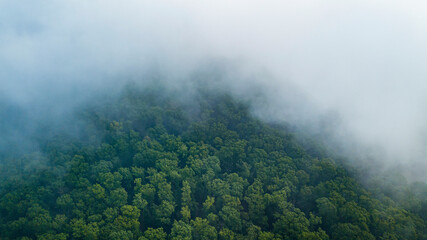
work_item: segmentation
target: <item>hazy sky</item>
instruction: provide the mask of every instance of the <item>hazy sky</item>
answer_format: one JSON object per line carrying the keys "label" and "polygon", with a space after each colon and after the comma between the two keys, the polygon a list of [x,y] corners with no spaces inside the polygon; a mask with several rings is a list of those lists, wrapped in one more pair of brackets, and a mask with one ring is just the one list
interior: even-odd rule
{"label": "hazy sky", "polygon": [[[127,80],[144,79],[144,74],[153,69],[161,70],[163,75],[177,84],[207,59],[223,59],[238,66],[241,78],[228,83],[237,89],[245,86],[249,80],[265,86],[270,92],[269,108],[273,109],[271,118],[289,118],[289,111],[283,110],[284,101],[289,102],[294,96],[304,96],[316,111],[337,114],[347,132],[363,142],[384,148],[390,161],[405,163],[424,163],[421,168],[426,170],[427,122],[427,1],[395,1],[387,0],[332,1],[310,0],[305,1],[241,0],[189,1],[137,0],[119,1],[99,0],[43,1],[21,0],[0,0],[0,93],[3,99],[11,100],[23,105],[36,102],[44,103],[78,101],[95,92],[112,90]],[[294,114],[295,119],[317,116],[306,109]],[[292,107],[297,109],[300,99],[296,97]]]}

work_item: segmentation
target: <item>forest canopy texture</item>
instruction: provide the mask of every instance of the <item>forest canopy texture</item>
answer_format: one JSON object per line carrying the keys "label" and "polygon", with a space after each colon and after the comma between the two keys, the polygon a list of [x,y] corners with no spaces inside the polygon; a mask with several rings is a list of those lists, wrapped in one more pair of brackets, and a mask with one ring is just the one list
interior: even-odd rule
{"label": "forest canopy texture", "polygon": [[[302,144],[286,126],[267,124],[251,116],[248,105],[225,94],[201,90],[191,104],[183,103],[178,96],[161,94],[161,89],[138,90],[129,86],[117,99],[87,106],[79,111],[76,123],[79,127],[79,134],[61,133],[53,134],[46,128],[41,128],[36,150],[22,155],[3,153],[0,168],[0,239],[51,239],[160,240],[251,239],[268,240],[291,239],[327,239],[364,240],[427,239],[427,206],[424,195],[408,194],[404,201],[390,197],[380,190],[362,185],[353,171],[314,145]],[[416,185],[425,190],[425,185]]]}

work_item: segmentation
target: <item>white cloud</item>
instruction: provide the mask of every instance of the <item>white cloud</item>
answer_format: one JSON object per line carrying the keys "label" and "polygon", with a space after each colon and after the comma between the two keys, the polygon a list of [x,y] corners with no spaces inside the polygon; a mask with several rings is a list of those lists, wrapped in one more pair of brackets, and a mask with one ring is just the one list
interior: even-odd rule
{"label": "white cloud", "polygon": [[[35,98],[83,86],[87,89],[106,88],[118,83],[116,78],[139,78],[146,70],[158,66],[174,79],[183,78],[205,58],[217,57],[247,64],[245,76],[253,74],[247,69],[266,69],[274,78],[260,77],[257,81],[275,90],[276,97],[271,98],[270,108],[281,108],[283,99],[280,95],[290,94],[287,86],[294,85],[321,111],[334,111],[338,113],[351,134],[366,143],[378,145],[386,149],[389,157],[398,159],[402,162],[424,158],[427,106],[427,69],[424,65],[427,61],[427,7],[426,1],[322,1],[318,0],[300,1],[268,1],[242,0],[192,1],[188,0],[166,1],[118,1],[82,0],[66,1],[47,0],[42,2],[1,0],[0,8],[0,93],[19,102],[31,102]],[[292,103],[298,109],[299,100]]]}

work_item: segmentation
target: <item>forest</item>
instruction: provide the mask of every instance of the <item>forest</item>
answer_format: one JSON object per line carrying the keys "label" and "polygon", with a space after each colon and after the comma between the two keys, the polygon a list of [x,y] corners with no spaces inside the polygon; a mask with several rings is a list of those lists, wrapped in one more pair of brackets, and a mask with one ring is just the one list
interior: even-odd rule
{"label": "forest", "polygon": [[0,239],[41,240],[64,240],[69,239],[102,240],[234,240],[275,240],[284,239],[323,240],[331,239],[344,240],[368,240],[427,239],[427,186],[423,183],[390,184],[379,181],[368,186],[361,181],[361,171],[345,164],[343,160],[331,154],[315,138],[302,142],[286,124],[271,124],[260,120],[252,115],[248,103],[240,101],[225,93],[200,90],[192,104],[179,100],[179,96],[164,94],[158,89],[140,89],[129,86],[116,98],[96,104],[89,104],[78,111],[69,128],[78,128],[78,134],[72,134],[68,131],[52,132],[45,125],[34,138],[38,148],[25,153],[7,153],[4,148],[0,156]]}

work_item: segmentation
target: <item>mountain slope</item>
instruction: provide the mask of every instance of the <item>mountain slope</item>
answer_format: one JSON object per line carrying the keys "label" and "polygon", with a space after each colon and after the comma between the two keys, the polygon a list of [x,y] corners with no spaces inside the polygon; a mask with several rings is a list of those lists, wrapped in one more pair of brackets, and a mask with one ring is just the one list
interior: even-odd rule
{"label": "mountain slope", "polygon": [[40,150],[19,158],[13,157],[4,160],[1,166],[2,180],[0,190],[0,239],[257,239],[426,239],[426,224],[420,216],[406,210],[389,198],[379,198],[360,184],[340,163],[328,158],[321,158],[308,154],[286,127],[271,126],[252,117],[246,105],[224,94],[201,92],[194,103],[183,103],[175,96],[165,96],[154,90],[143,91],[128,89],[116,100],[87,107],[79,113],[79,120],[85,122],[78,136],[71,136],[65,133],[39,140]]}

